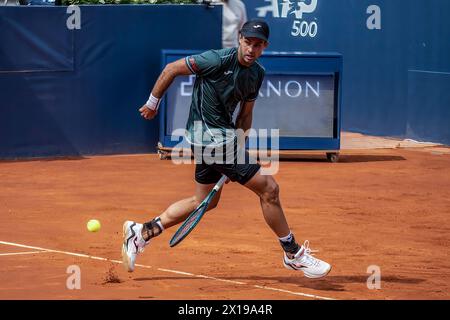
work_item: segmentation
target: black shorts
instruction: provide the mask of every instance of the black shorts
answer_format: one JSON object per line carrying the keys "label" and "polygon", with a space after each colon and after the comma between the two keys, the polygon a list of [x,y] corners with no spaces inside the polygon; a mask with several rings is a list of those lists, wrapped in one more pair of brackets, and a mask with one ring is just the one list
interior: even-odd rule
{"label": "black shorts", "polygon": [[[241,150],[242,154],[238,157],[237,147],[234,147],[233,153],[228,158],[228,162],[225,155],[221,157],[221,161],[211,163],[212,161],[204,158],[205,147],[199,148],[191,147],[196,161],[195,178],[196,182],[203,184],[213,184],[219,181],[222,175],[222,174],[228,177],[231,181],[239,183],[243,185],[247,183],[259,170],[261,167],[259,163],[255,163],[256,159],[251,159],[247,150]],[[215,155],[214,151],[210,152],[208,150],[208,154]]]}

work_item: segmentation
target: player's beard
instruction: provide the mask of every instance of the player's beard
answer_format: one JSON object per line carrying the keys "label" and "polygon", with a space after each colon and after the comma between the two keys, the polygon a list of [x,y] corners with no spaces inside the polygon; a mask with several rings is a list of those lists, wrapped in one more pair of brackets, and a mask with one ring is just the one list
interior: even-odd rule
{"label": "player's beard", "polygon": [[254,59],[250,62],[246,61],[246,55],[245,55],[241,46],[239,46],[238,49],[239,61],[242,65],[249,66],[256,60]]}

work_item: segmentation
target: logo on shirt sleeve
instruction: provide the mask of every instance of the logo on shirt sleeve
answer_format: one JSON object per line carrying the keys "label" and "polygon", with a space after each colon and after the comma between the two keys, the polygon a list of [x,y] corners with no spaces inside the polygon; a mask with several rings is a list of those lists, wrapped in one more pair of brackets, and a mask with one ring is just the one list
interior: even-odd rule
{"label": "logo on shirt sleeve", "polygon": [[192,57],[189,58],[189,63],[192,69],[193,72],[194,70],[194,73],[198,73],[200,70],[196,63],[194,58]]}

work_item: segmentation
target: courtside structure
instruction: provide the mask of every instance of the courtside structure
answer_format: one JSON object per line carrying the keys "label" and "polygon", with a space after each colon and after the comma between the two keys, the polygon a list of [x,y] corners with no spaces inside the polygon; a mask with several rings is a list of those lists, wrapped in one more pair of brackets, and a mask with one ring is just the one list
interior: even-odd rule
{"label": "courtside structure", "polygon": [[[252,128],[258,131],[262,130],[268,134],[267,148],[271,148],[270,130],[274,128],[280,128],[279,150],[320,150],[337,153],[340,148],[342,78],[343,68],[343,58],[341,54],[330,52],[275,52],[267,51],[259,60],[267,73],[261,88],[253,121]],[[192,88],[196,77],[192,75],[177,78],[167,92],[160,108],[160,116],[159,139],[162,147],[187,147],[187,143],[183,138],[182,133],[188,115]],[[168,63],[199,52],[182,50],[162,50],[162,68]]]}

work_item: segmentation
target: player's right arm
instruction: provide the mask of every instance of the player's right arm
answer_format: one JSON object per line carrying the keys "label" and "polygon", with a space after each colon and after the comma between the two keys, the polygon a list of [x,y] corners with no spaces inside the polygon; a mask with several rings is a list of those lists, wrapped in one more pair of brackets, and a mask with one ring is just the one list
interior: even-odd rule
{"label": "player's right arm", "polygon": [[167,64],[162,72],[158,78],[152,90],[149,100],[146,104],[139,109],[141,116],[148,120],[153,119],[157,114],[160,100],[173,81],[177,76],[184,75],[188,75],[192,74],[191,70],[187,66],[184,57],[174,62]]}

